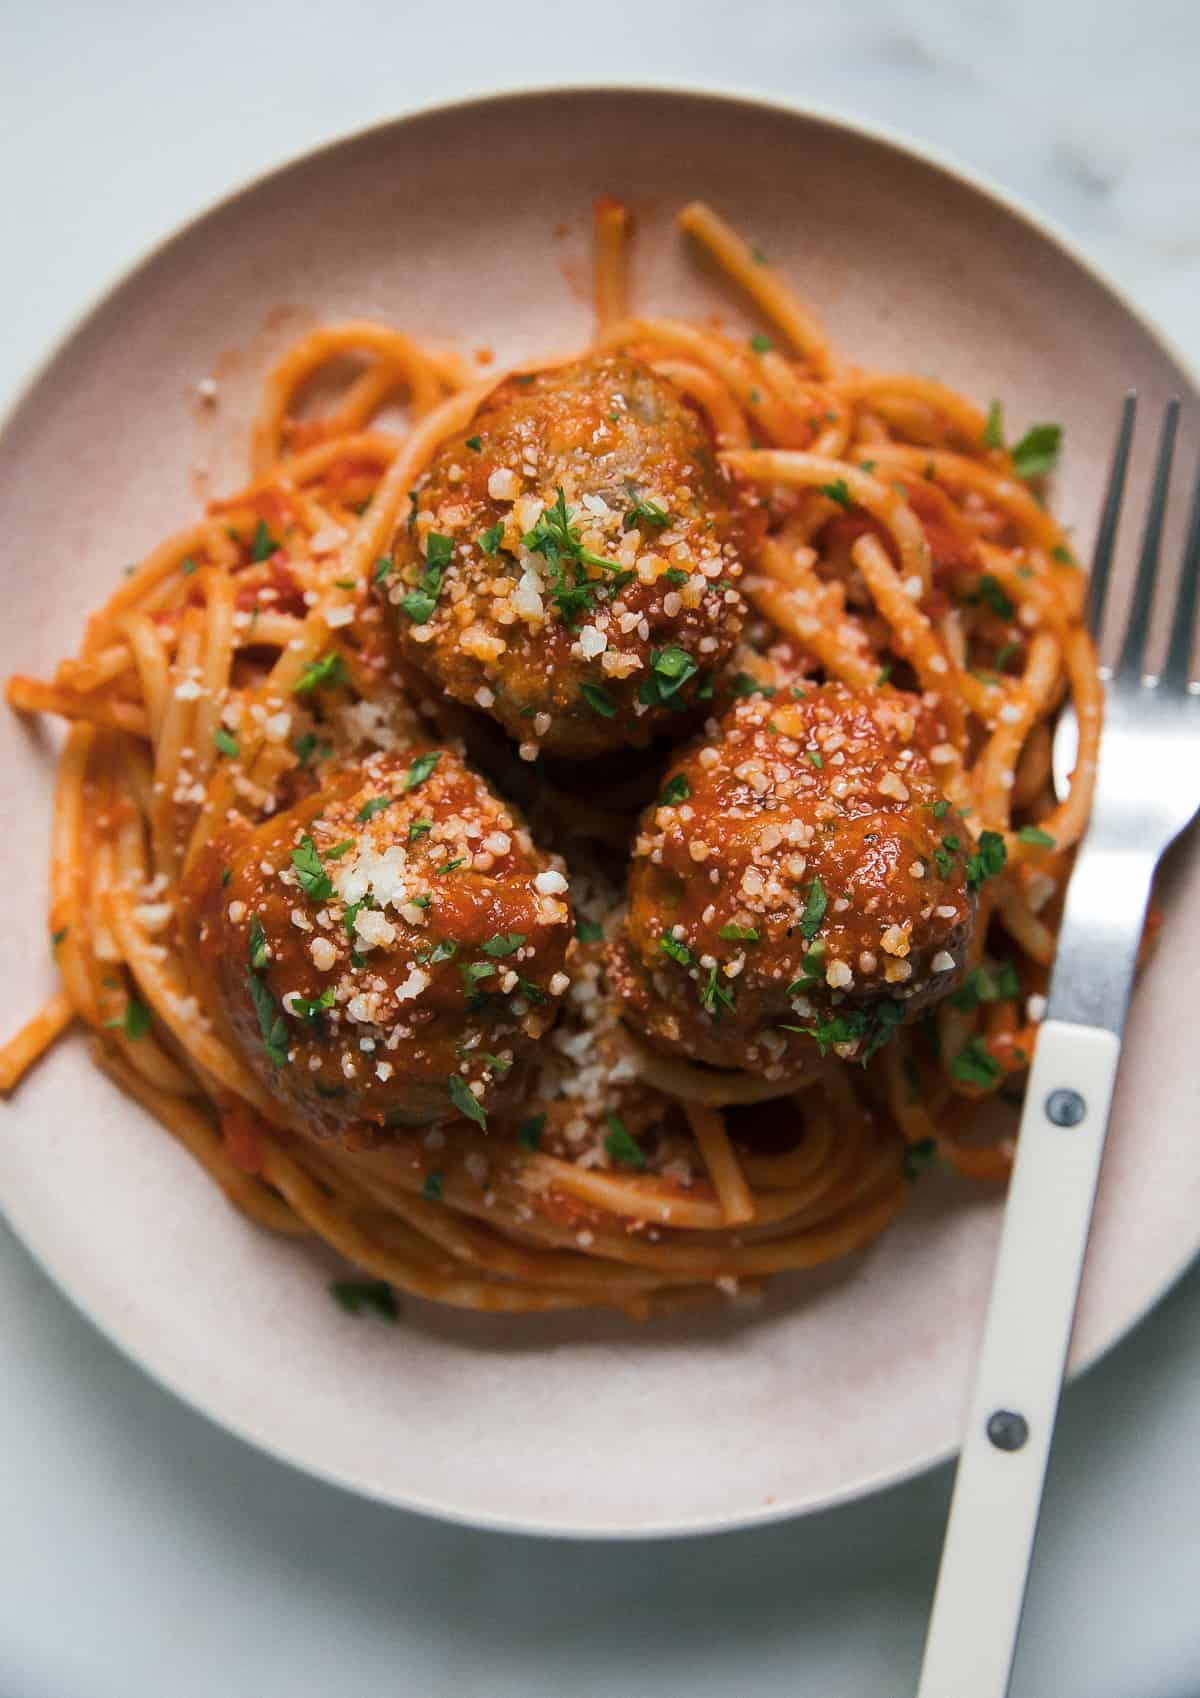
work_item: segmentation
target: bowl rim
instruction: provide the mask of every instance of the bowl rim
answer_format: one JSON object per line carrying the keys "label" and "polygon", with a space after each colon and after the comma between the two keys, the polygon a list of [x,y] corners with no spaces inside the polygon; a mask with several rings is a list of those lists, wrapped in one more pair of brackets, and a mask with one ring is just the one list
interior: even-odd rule
{"label": "bowl rim", "polygon": [[[743,107],[816,124],[883,147],[935,170],[1034,231],[1103,290],[1184,375],[1194,395],[1200,391],[1200,369],[1082,246],[1053,219],[945,149],[841,106],[789,98],[717,79],[672,82],[634,78],[619,82],[576,78],[482,87],[412,106],[361,127],[337,131],[254,172],[144,244],[132,260],[113,268],[62,326],[52,333],[0,402],[1,440],[57,360],[121,290],[148,271],[171,246],[203,223],[300,168],[413,123],[516,102],[595,96],[696,101],[730,108]],[[43,1255],[33,1235],[18,1231],[0,1197],[0,1213],[16,1239],[63,1296],[121,1355],[188,1409],[262,1453],[324,1483],[383,1505],[481,1531],[570,1540],[653,1540],[741,1531],[834,1509],[914,1479],[956,1456],[958,1444],[930,1448],[900,1467],[884,1467],[832,1494],[759,1505],[718,1517],[674,1518],[647,1523],[564,1524],[469,1510],[409,1493],[402,1497],[382,1489],[365,1474],[331,1468],[298,1455],[247,1418],[214,1414],[177,1383],[175,1374],[148,1361],[117,1323],[98,1317],[89,1302],[60,1277],[54,1258]],[[1090,1369],[1135,1330],[1178,1283],[1198,1255],[1195,1246],[1184,1253],[1157,1290],[1112,1336],[1070,1367],[1071,1381]]]}

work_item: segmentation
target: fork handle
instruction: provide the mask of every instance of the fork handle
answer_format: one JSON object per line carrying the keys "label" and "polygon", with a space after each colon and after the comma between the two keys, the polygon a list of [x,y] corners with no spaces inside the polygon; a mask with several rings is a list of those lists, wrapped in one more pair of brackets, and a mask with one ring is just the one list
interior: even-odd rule
{"label": "fork handle", "polygon": [[974,1392],[955,1487],[917,1698],[1004,1698],[1008,1685],[1050,1445],[1070,1339],[1121,1046],[1120,1037],[1111,1030],[1050,1019],[1040,1029],[1029,1081]]}

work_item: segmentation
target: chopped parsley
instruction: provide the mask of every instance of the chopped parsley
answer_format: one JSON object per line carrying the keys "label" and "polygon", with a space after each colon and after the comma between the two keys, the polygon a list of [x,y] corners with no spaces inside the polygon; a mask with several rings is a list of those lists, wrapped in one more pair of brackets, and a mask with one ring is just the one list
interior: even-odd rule
{"label": "chopped parsley", "polygon": [[758,931],[751,927],[744,927],[733,924],[727,924],[720,928],[719,935],[722,939],[734,941],[758,941],[760,935]]}
{"label": "chopped parsley", "polygon": [[815,768],[820,770],[823,766],[823,756],[820,752],[814,751],[806,751],[808,761]]}
{"label": "chopped parsley", "polygon": [[961,1082],[987,1089],[993,1088],[1000,1078],[1002,1070],[1000,1064],[985,1047],[978,1037],[973,1037],[955,1057],[951,1067],[952,1076]]}
{"label": "chopped parsley", "polygon": [[825,1020],[819,1020],[812,1026],[803,1027],[790,1025],[782,1026],[783,1030],[797,1032],[815,1039],[822,1057],[835,1045],[857,1043],[866,1035],[868,1024],[867,1016],[859,1010],[852,1009]]}
{"label": "chopped parsley", "polygon": [[501,520],[492,526],[479,534],[477,540],[484,554],[493,558],[499,550],[503,536],[505,527],[505,522]]}
{"label": "chopped parsley", "polygon": [[668,782],[659,797],[659,806],[674,806],[681,802],[688,800],[691,796],[691,791],[687,778],[682,774],[676,774]]}
{"label": "chopped parsley", "polygon": [[531,1117],[524,1121],[519,1128],[517,1134],[518,1141],[523,1148],[533,1151],[539,1150],[548,1117],[544,1113]]}
{"label": "chopped parsley", "polygon": [[333,888],[311,836],[306,834],[298,847],[291,852],[291,863],[296,872],[298,882],[302,890],[314,901],[326,901],[333,895]]}
{"label": "chopped parsley", "polygon": [[762,682],[752,675],[740,670],[730,683],[731,693],[736,697],[744,697],[756,694],[760,694],[768,699],[773,699],[777,692],[775,687]]}
{"label": "chopped parsley", "polygon": [[418,757],[407,770],[403,784],[403,789],[406,794],[421,785],[429,778],[441,759],[442,751],[432,751]]}
{"label": "chopped parsley", "polygon": [[333,1299],[344,1312],[356,1316],[366,1313],[372,1313],[391,1323],[396,1323],[400,1314],[393,1289],[386,1282],[365,1280],[339,1280],[331,1282],[328,1289]]}
{"label": "chopped parsley", "polygon": [[799,925],[799,931],[805,940],[811,942],[815,937],[825,918],[828,905],[828,897],[822,881],[819,876],[814,878],[808,889],[803,912]]}
{"label": "chopped parsley", "polygon": [[437,1202],[442,1200],[443,1196],[444,1176],[440,1171],[434,1171],[425,1176],[422,1186],[422,1194],[428,1200]]}
{"label": "chopped parsley", "polygon": [[883,666],[880,670],[875,681],[876,687],[882,687],[890,680],[893,669],[892,665],[889,663]]}
{"label": "chopped parsley", "polygon": [[248,971],[247,980],[257,1016],[267,1056],[273,1066],[278,1069],[287,1063],[288,1036],[286,1023],[269,989],[253,971]]}
{"label": "chopped parsley", "polygon": [[637,1141],[616,1113],[610,1111],[605,1114],[609,1130],[605,1140],[605,1150],[611,1160],[618,1165],[639,1169],[646,1168],[646,1157]]}
{"label": "chopped parsley", "polygon": [[198,568],[198,563],[193,556],[188,556],[181,562],[181,568],[183,575],[188,576],[192,575]]}
{"label": "chopped parsley", "polygon": [[1018,830],[1017,835],[1021,842],[1035,846],[1051,848],[1056,847],[1056,840],[1052,835],[1035,826],[1025,825]]}
{"label": "chopped parsley", "polygon": [[373,581],[376,586],[380,585],[393,569],[394,562],[390,556],[379,556],[376,561],[373,572]]}
{"label": "chopped parsley", "polygon": [[480,946],[484,953],[494,958],[502,958],[511,955],[525,943],[525,934],[513,932],[507,934],[498,934],[488,939]]}
{"label": "chopped parsley", "polygon": [[411,844],[431,832],[433,827],[433,821],[427,818],[421,818],[410,823],[407,835],[407,841]]}
{"label": "chopped parsley", "polygon": [[687,682],[699,672],[698,664],[686,651],[677,645],[671,645],[664,649],[651,651],[651,673],[641,684],[638,694],[639,702],[646,706],[683,707],[673,699]]}
{"label": "chopped parsley", "polygon": [[1001,873],[1006,865],[1007,851],[1004,839],[1000,834],[990,830],[984,830],[980,835],[978,849],[967,857],[966,878],[969,889],[978,891],[987,879]]}
{"label": "chopped parsley", "polygon": [[295,1018],[310,1021],[318,1019],[321,1014],[333,1006],[335,995],[334,986],[328,985],[317,998],[307,998],[294,994],[290,1000],[290,1006],[287,1011]]}
{"label": "chopped parsley", "polygon": [[759,332],[752,335],[749,339],[749,345],[753,351],[761,355],[771,350],[773,346],[771,339],[763,333]]}
{"label": "chopped parsley", "polygon": [[440,865],[436,868],[436,872],[440,875],[448,874],[465,864],[465,857],[458,857],[450,860]]}
{"label": "chopped parsley", "polygon": [[669,567],[662,575],[663,579],[674,587],[679,588],[688,582],[688,573],[677,567]]}
{"label": "chopped parsley", "polygon": [[715,1022],[719,1022],[725,1011],[733,1012],[735,1008],[735,999],[732,990],[721,984],[719,980],[719,968],[715,963],[710,972],[709,979],[700,989],[700,1002]]}
{"label": "chopped parsley", "polygon": [[989,408],[982,435],[983,443],[990,448],[1003,449],[1005,444],[1003,422],[1003,408],[999,401],[993,400]]}
{"label": "chopped parsley", "polygon": [[470,1089],[462,1075],[455,1072],[450,1078],[448,1086],[448,1095],[454,1106],[466,1117],[484,1129],[487,1125],[487,1114]]}
{"label": "chopped parsley", "polygon": [[1026,480],[1035,479],[1050,473],[1056,465],[1061,445],[1062,429],[1058,424],[1034,424],[1011,450],[1013,463],[1018,476]]}
{"label": "chopped parsley", "polygon": [[801,963],[802,973],[787,988],[786,993],[789,998],[803,994],[823,977],[825,948],[824,940],[817,940],[803,957]]}
{"label": "chopped parsley", "polygon": [[254,913],[251,917],[248,934],[248,946],[250,966],[256,971],[265,968],[268,958],[268,952],[264,928],[258,915]]}
{"label": "chopped parsley", "polygon": [[252,557],[254,562],[259,563],[267,559],[280,545],[271,535],[265,520],[260,518],[257,523],[253,537],[252,548]]}
{"label": "chopped parsley", "polygon": [[937,1143],[932,1137],[909,1143],[905,1150],[902,1163],[903,1176],[910,1181],[914,1181],[935,1162],[937,1154]]}
{"label": "chopped parsley", "polygon": [[1007,621],[1013,618],[1015,611],[1014,605],[997,579],[990,574],[984,574],[975,593],[970,600],[984,605],[1000,618]]}
{"label": "chopped parsley", "polygon": [[581,686],[581,694],[592,711],[605,718],[612,718],[616,715],[617,707],[612,695],[604,686],[584,682]]}
{"label": "chopped parsley", "polygon": [[850,508],[853,503],[853,499],[844,478],[837,478],[831,483],[818,486],[819,493],[834,501],[846,509]]}
{"label": "chopped parsley", "polygon": [[357,812],[355,816],[357,822],[366,823],[393,804],[395,797],[378,797],[364,804]]}
{"label": "chopped parsley", "polygon": [[306,666],[300,678],[294,687],[294,693],[298,695],[310,694],[320,689],[341,687],[348,681],[348,672],[343,657],[337,651],[330,651]]}
{"label": "chopped parsley", "polygon": [[480,435],[476,435],[466,439],[465,446],[469,449],[475,452],[480,452],[482,444]]}
{"label": "chopped parsley", "polygon": [[934,817],[939,820],[945,817],[948,812],[950,807],[949,799],[943,798],[931,805],[931,811]]}
{"label": "chopped parsley", "polygon": [[130,1042],[139,1041],[151,1028],[151,1013],[148,1006],[135,998],[128,998],[123,1015],[105,1022],[107,1027],[120,1029],[125,1039]]}
{"label": "chopped parsley", "polygon": [[1061,564],[1072,566],[1077,564],[1075,558],[1069,549],[1061,544],[1057,544],[1051,551],[1053,559]]}
{"label": "chopped parsley", "polygon": [[325,851],[325,858],[337,860],[345,856],[355,845],[355,840],[351,838],[340,842]]}
{"label": "chopped parsley", "polygon": [[997,651],[993,659],[993,668],[998,673],[1002,672],[1019,649],[1020,645],[1018,641],[1011,641],[1004,644]]}
{"label": "chopped parsley", "polygon": [[56,950],[65,939],[68,934],[68,927],[62,927],[55,931],[51,935],[51,942],[52,950]]}
{"label": "chopped parsley", "polygon": [[[605,598],[631,580],[632,575],[606,559],[593,553],[583,545],[579,528],[572,521],[572,512],[567,506],[563,488],[558,485],[555,503],[540,514],[534,526],[522,538],[523,545],[533,552],[541,553],[550,571],[550,594],[567,626],[573,628],[579,616],[591,610],[595,596]],[[590,565],[614,576],[611,585],[588,579],[586,569]]]}
{"label": "chopped parsley", "polygon": [[981,965],[973,969],[958,989],[951,994],[950,1001],[952,1006],[963,1012],[971,1012],[981,1003],[1014,1000],[1020,997],[1020,982],[1015,968],[1010,961],[992,966]]}
{"label": "chopped parsley", "polygon": [[692,965],[692,956],[687,947],[672,936],[665,935],[660,938],[659,945],[660,950],[681,965],[688,966]]}
{"label": "chopped parsley", "polygon": [[449,940],[442,940],[437,943],[430,952],[428,959],[431,964],[440,964],[453,958],[457,952],[457,945]]}
{"label": "chopped parsley", "polygon": [[601,941],[603,934],[602,928],[598,923],[581,919],[577,919],[575,927],[575,937],[581,943],[592,943]]}
{"label": "chopped parsley", "polygon": [[623,517],[622,526],[623,530],[628,531],[636,527],[639,523],[647,525],[654,529],[665,529],[671,522],[671,515],[659,505],[651,501],[644,501],[639,497],[636,486],[627,482],[626,489],[632,504]]}
{"label": "chopped parsley", "polygon": [[293,746],[301,767],[307,766],[314,753],[320,753],[323,757],[333,751],[328,744],[320,744],[316,734],[310,731],[304,733],[298,738]]}
{"label": "chopped parsley", "polygon": [[469,963],[462,965],[459,970],[462,978],[465,991],[469,994],[474,994],[480,982],[496,973],[497,969],[492,961]]}

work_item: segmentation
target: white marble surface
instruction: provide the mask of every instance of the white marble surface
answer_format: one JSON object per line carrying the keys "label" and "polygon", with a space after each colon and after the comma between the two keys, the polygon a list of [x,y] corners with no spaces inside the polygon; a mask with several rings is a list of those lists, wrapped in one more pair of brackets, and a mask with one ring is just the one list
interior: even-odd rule
{"label": "white marble surface", "polygon": [[[0,1227],[0,1698],[326,1698],[562,1698],[758,1698],[898,1698],[912,1689],[949,1487],[945,1469],[863,1504],[764,1532],[662,1546],[561,1546],[441,1527],[355,1500],[265,1460],[173,1402],[94,1335]],[[1135,8],[1082,0],[895,0],[843,5],[617,0],[600,9],[530,0],[517,13],[467,0],[456,9],[343,0],[334,8],[211,0],[201,9],[135,0],[6,0],[0,71],[0,187],[7,225],[0,279],[0,400],[99,289],[151,241],[250,174],[352,126],[482,87],[590,79],[726,83],[843,109],[909,131],[983,172],[1060,222],[1200,364],[1200,133],[1194,95],[1200,16],[1193,0],[1145,0]],[[1067,1395],[1014,1689],[1017,1698],[1193,1698],[1200,1689],[1200,1475],[1194,1456],[1200,1405],[1200,1270],[1195,1270],[1136,1334]]]}

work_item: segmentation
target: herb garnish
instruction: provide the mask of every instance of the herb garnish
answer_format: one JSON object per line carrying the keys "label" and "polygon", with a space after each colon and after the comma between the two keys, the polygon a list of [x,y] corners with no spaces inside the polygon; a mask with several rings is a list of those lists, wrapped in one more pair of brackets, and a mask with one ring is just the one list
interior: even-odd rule
{"label": "herb garnish", "polygon": [[319,689],[340,687],[348,681],[348,672],[342,655],[335,651],[331,651],[306,666],[299,680],[294,687],[294,693],[298,695],[310,694]]}
{"label": "herb garnish", "polygon": [[291,863],[296,872],[298,882],[302,890],[314,901],[324,901],[333,896],[333,886],[324,868],[312,838],[306,834],[298,847],[291,852]]}
{"label": "herb garnish", "polygon": [[400,1314],[393,1289],[385,1282],[364,1280],[341,1280],[332,1282],[328,1288],[331,1296],[341,1309],[354,1316],[370,1312],[391,1323],[396,1323]]}
{"label": "herb garnish", "polygon": [[659,797],[659,806],[674,806],[689,799],[691,795],[690,787],[686,776],[682,774],[676,774],[668,782]]}
{"label": "herb garnish", "polygon": [[287,1063],[288,1036],[286,1022],[280,1012],[270,991],[263,981],[253,971],[248,971],[247,979],[268,1058],[277,1070]]}
{"label": "herb garnish", "polygon": [[646,1165],[646,1156],[634,1137],[616,1113],[608,1110],[606,1117],[609,1131],[605,1139],[605,1149],[611,1160],[619,1165],[643,1170]]}
{"label": "herb garnish", "polygon": [[462,1114],[486,1130],[487,1114],[470,1089],[462,1075],[455,1072],[449,1079],[448,1092],[451,1101]]}
{"label": "herb garnish", "polygon": [[428,779],[441,759],[442,751],[438,750],[419,756],[407,770],[403,784],[403,789],[406,793],[418,787]]}

